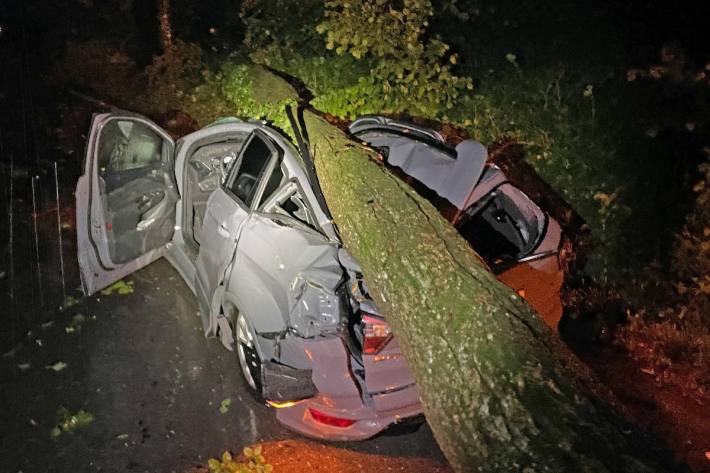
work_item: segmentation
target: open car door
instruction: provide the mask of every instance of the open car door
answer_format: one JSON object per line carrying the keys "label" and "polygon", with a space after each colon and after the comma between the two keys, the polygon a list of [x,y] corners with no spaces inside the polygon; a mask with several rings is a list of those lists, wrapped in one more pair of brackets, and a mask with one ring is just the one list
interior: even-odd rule
{"label": "open car door", "polygon": [[166,132],[144,117],[126,112],[94,115],[89,135],[83,173],[76,185],[76,212],[79,266],[84,293],[90,295],[154,261],[165,253],[175,231],[176,204],[179,198],[175,181],[174,164],[174,142]]}

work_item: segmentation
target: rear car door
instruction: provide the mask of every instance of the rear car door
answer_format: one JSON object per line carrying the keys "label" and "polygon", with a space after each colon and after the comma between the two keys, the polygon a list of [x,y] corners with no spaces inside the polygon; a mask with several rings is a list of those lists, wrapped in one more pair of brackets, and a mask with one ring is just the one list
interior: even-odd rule
{"label": "rear car door", "polygon": [[[252,214],[245,224],[237,248],[236,261],[230,281],[230,290],[234,291],[240,308],[249,316],[256,332],[278,332],[289,326],[305,337],[312,337],[335,328],[339,321],[340,311],[336,290],[342,278],[342,270],[337,259],[338,245],[326,237],[317,222],[312,205],[307,199],[301,183],[294,179],[286,180],[282,169],[276,166],[268,178],[266,188],[257,211]],[[319,295],[315,299],[306,301],[305,292]],[[307,291],[306,285],[317,291]]]}
{"label": "rear car door", "polygon": [[208,200],[200,236],[200,248],[196,263],[197,279],[196,290],[201,306],[204,328],[209,325],[208,316],[215,291],[223,281],[227,270],[232,265],[235,248],[243,225],[262,193],[264,185],[263,177],[269,174],[274,164],[277,154],[277,149],[269,139],[259,130],[255,130],[243,148],[224,183],[212,193]]}
{"label": "rear car door", "polygon": [[76,185],[76,209],[79,264],[84,293],[90,295],[154,261],[165,254],[174,234],[176,206],[179,199],[174,172],[174,142],[166,132],[145,117],[126,112],[98,114],[93,117],[89,135],[83,173]]}

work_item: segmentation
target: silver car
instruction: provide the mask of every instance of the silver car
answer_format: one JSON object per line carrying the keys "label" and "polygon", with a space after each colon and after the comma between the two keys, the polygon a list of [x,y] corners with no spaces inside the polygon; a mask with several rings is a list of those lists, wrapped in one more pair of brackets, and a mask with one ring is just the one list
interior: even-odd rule
{"label": "silver car", "polygon": [[218,337],[227,349],[236,351],[236,362],[251,393],[275,408],[279,421],[308,436],[333,440],[367,439],[395,423],[418,418],[422,410],[415,383],[385,320],[369,298],[359,267],[342,247],[323,200],[308,153],[299,153],[286,136],[263,123],[224,119],[174,142],[165,131],[144,117],[127,112],[95,115],[92,121],[83,173],[76,188],[78,255],[84,293],[90,295],[164,256],[177,270],[196,296],[204,335]]}

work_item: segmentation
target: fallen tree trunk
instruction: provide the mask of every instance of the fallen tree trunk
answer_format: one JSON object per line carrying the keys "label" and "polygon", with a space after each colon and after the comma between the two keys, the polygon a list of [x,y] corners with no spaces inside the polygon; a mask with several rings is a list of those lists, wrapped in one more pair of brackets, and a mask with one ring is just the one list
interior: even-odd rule
{"label": "fallen tree trunk", "polygon": [[349,140],[345,134],[314,113],[305,112],[305,122],[320,184],[345,246],[360,263],[373,295],[389,321],[418,384],[427,419],[443,452],[457,471],[523,471],[528,473],[545,471],[636,472],[679,470],[662,459],[642,435],[627,425],[607,401],[602,400],[587,370],[583,368],[521,298],[495,279],[465,241],[432,205],[380,165],[374,152]]}

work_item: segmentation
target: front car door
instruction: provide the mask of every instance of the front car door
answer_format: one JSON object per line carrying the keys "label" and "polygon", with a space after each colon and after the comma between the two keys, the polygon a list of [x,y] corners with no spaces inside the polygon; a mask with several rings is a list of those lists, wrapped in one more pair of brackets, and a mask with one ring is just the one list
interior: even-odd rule
{"label": "front car door", "polygon": [[174,233],[176,205],[179,199],[174,172],[174,142],[166,132],[144,117],[126,112],[98,114],[93,117],[88,141],[83,174],[78,180],[76,192],[76,209],[79,264],[83,290],[88,296],[165,255]]}

